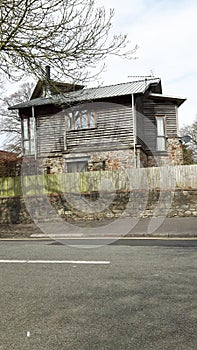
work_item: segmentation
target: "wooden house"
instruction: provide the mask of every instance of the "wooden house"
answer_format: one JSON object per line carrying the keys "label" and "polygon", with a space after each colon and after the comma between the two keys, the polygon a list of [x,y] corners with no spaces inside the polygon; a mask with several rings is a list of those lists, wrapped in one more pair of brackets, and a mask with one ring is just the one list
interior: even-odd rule
{"label": "wooden house", "polygon": [[161,79],[156,78],[149,78],[115,85],[88,88],[78,85],[52,82],[49,86],[42,81],[38,82],[30,100],[11,107],[11,109],[18,109],[21,120],[23,153],[26,156],[32,157],[39,161],[46,173],[54,173],[99,170],[111,170],[130,167],[143,167],[182,164],[183,159],[181,143],[178,134],[178,108],[185,100],[184,98],[169,96],[162,93]]}

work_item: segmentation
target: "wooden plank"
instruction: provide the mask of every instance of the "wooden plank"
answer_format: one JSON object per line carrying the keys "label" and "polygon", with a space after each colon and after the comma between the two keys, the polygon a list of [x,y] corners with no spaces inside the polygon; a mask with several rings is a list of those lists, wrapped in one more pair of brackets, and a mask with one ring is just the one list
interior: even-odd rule
{"label": "wooden plank", "polygon": [[[100,139],[101,143],[104,138],[110,138],[120,137],[120,142],[122,142],[124,138],[129,145],[133,141],[132,120],[132,109],[128,107],[120,105],[116,106],[107,110],[105,109],[97,111],[95,116],[97,127],[93,129],[70,130],[66,130],[65,114],[61,113],[53,116],[41,116],[37,118],[38,128],[37,138],[38,146],[38,156],[44,153],[53,151],[60,152],[64,149],[65,130],[66,132],[67,147],[69,150],[82,142],[88,144],[95,139]],[[116,138],[114,142],[117,142]]]}
{"label": "wooden plank", "polygon": [[197,189],[197,165],[190,165],[186,166],[160,167],[133,169],[135,168],[127,169],[127,172],[121,170],[113,171],[101,171],[78,173],[68,173],[48,175],[39,175],[10,178],[0,178],[0,197],[10,197],[22,195],[26,196],[43,195],[59,193],[86,193],[103,190],[102,182],[109,181],[109,185],[108,187],[110,191],[124,190],[137,190],[142,189],[147,190],[158,188],[165,188],[169,183],[163,183],[163,175],[165,172],[164,181],[166,178],[168,182],[174,186],[173,189],[178,188]]}

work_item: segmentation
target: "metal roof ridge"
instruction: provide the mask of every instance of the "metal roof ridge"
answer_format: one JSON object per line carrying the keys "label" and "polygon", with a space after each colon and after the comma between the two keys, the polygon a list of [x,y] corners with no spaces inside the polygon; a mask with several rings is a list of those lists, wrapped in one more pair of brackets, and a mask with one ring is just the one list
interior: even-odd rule
{"label": "metal roof ridge", "polygon": [[[103,86],[94,87],[81,89],[80,90],[65,92],[61,92],[57,94],[49,96],[43,97],[38,97],[18,104],[10,107],[8,109],[24,108],[38,105],[54,103],[54,102],[59,103],[62,98],[65,99],[65,103],[67,98],[68,101],[85,101],[88,97],[92,99],[98,99],[107,97],[111,97],[131,94],[131,93],[135,94],[141,92],[139,93],[144,93],[148,89],[152,83],[156,82],[158,85],[162,80],[159,78],[147,78],[149,79],[138,80],[130,82],[121,83]],[[113,90],[110,94],[110,89]]]}

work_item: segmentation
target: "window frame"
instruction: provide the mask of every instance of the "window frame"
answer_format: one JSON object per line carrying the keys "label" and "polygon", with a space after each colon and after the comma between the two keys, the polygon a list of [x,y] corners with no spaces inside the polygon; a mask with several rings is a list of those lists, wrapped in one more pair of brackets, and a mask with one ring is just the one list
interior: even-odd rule
{"label": "window frame", "polygon": [[[88,163],[84,161],[77,161],[75,162],[67,162],[66,167],[67,165],[67,173],[77,173],[86,172],[87,170],[87,165]],[[73,166],[75,168],[74,171],[71,167]]]}
{"label": "window frame", "polygon": [[[78,109],[74,109],[66,113],[65,117],[66,129],[68,131],[79,131],[84,130],[95,129],[97,126],[97,118],[96,111],[85,109],[78,110],[80,109]],[[84,120],[84,117],[88,118],[87,119],[87,120]],[[79,114],[78,118],[76,118],[77,114]]]}
{"label": "window frame", "polygon": [[[157,116],[155,117],[156,121],[156,148],[157,152],[166,152],[166,116]],[[159,120],[163,121],[162,122],[162,127],[161,129],[161,125],[159,125]],[[162,132],[161,130],[162,128]]]}
{"label": "window frame", "polygon": [[[23,154],[26,155],[34,155],[35,153],[35,122],[33,117],[25,117],[27,116],[23,117],[21,121],[22,125],[22,136],[23,150]],[[27,146],[24,145],[26,144]]]}
{"label": "window frame", "polygon": [[[75,158],[65,159],[65,165],[64,170],[65,168],[66,173],[75,173],[86,172],[87,170],[89,159],[89,157],[83,157],[79,158]],[[76,170],[72,171],[71,169],[71,166],[76,166]],[[80,167],[81,164],[81,169]],[[82,165],[83,163],[83,167]]]}
{"label": "window frame", "polygon": [[80,161],[79,159],[75,160],[73,158],[72,162],[71,160],[65,162],[65,167],[66,173],[72,174],[75,173],[83,173],[87,171],[88,164],[88,160],[81,159]]}

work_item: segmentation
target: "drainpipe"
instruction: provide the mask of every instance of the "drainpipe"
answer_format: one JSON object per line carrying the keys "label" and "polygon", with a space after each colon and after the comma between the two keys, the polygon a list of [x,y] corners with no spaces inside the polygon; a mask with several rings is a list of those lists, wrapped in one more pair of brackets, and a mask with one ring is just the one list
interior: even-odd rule
{"label": "drainpipe", "polygon": [[175,108],[176,114],[176,122],[177,132],[177,136],[180,136],[179,124],[178,113],[178,108],[176,104]]}
{"label": "drainpipe", "polygon": [[21,116],[19,111],[20,122],[21,124],[21,144],[22,156],[26,155],[25,154],[24,149],[24,130],[23,119],[22,114]]}
{"label": "drainpipe", "polygon": [[32,114],[33,124],[34,138],[34,142],[35,154],[34,156],[36,161],[37,157],[37,149],[36,134],[36,128],[35,113],[35,109],[33,105],[32,107]]}
{"label": "drainpipe", "polygon": [[134,168],[138,167],[137,166],[136,161],[136,118],[135,107],[134,98],[134,94],[132,94],[132,109],[133,125],[133,133],[134,149]]}

